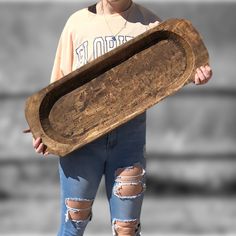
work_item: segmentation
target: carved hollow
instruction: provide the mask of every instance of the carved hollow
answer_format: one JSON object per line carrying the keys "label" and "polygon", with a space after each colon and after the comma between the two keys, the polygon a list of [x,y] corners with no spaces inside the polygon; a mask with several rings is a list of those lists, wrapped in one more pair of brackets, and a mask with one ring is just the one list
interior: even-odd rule
{"label": "carved hollow", "polygon": [[94,140],[140,114],[169,95],[175,92],[193,79],[193,74],[198,66],[208,63],[208,53],[198,33],[187,20],[172,19],[164,22],[152,29],[88,64],[57,81],[27,99],[25,112],[28,123],[34,136],[41,136],[43,141],[48,147],[49,152],[62,156]]}

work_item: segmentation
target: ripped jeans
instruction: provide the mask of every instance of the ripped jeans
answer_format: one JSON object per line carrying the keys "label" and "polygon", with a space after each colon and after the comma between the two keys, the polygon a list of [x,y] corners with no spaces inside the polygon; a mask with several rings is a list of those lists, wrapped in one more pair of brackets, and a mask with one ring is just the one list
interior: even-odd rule
{"label": "ripped jeans", "polygon": [[98,139],[69,154],[65,157],[59,159],[59,169],[61,188],[61,226],[57,236],[83,236],[87,224],[92,218],[92,205],[100,182],[103,174],[105,177],[106,194],[109,202],[112,230],[114,236],[124,235],[131,236],[141,236],[140,216],[145,188],[145,169],[146,165],[144,155],[145,150],[146,122],[146,111],[144,113],[138,116]]}

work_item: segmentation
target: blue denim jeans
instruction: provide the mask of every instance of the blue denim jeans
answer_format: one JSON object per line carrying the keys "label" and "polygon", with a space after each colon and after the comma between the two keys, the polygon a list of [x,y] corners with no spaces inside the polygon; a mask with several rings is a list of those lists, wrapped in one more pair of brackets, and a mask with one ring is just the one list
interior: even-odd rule
{"label": "blue denim jeans", "polygon": [[[146,112],[145,112],[103,136],[64,157],[59,159],[59,169],[61,188],[61,226],[57,236],[83,236],[87,224],[92,218],[92,205],[100,182],[103,175],[105,176],[106,195],[109,203],[112,229],[113,235],[126,235],[141,236],[140,217],[141,209],[145,187],[145,169],[146,165],[145,161],[146,125]],[[80,217],[83,212],[88,214],[87,218]],[[80,206],[75,204],[80,202]]]}

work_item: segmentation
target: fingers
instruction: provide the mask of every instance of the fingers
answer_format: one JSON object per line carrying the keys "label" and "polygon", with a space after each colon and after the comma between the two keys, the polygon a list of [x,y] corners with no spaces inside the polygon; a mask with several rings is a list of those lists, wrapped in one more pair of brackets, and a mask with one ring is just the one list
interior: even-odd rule
{"label": "fingers", "polygon": [[197,68],[195,76],[196,76],[196,81],[194,82],[198,85],[199,84],[205,84],[208,80],[205,76],[205,75],[201,69],[200,68],[202,67],[198,68]]}
{"label": "fingers", "polygon": [[35,139],[33,137],[33,146],[36,150],[38,148],[41,143],[41,141],[42,141],[40,137],[39,137]]}
{"label": "fingers", "polygon": [[204,66],[206,67],[201,66],[200,68],[205,78],[207,78],[207,79],[211,77],[211,68],[208,66]]}
{"label": "fingers", "polygon": [[50,153],[49,152],[45,150],[47,150],[47,146],[45,145],[44,144],[42,153],[45,157],[46,156]]}
{"label": "fingers", "polygon": [[44,148],[44,144],[42,143],[41,142],[37,148],[35,148],[36,152],[40,154],[41,153],[43,153]]}
{"label": "fingers", "polygon": [[200,84],[200,79],[198,75],[198,73],[195,74],[195,78],[194,82],[196,85]]}
{"label": "fingers", "polygon": [[44,155],[45,156],[49,155],[50,153],[49,152],[45,152]]}
{"label": "fingers", "polygon": [[207,82],[211,79],[212,75],[212,71],[210,66],[206,65],[207,66],[202,66],[196,69],[195,77],[194,78],[194,82],[196,85],[208,83]]}
{"label": "fingers", "polygon": [[50,152],[46,151],[47,147],[46,145],[42,143],[42,139],[39,137],[35,139],[33,137],[33,146],[35,150],[36,153],[43,154],[45,156],[49,155],[49,153]]}
{"label": "fingers", "polygon": [[204,74],[201,69],[198,68],[197,70],[197,74],[200,81],[200,83],[205,83],[206,81],[205,75]]}
{"label": "fingers", "polygon": [[47,151],[45,150],[47,150],[47,146],[42,143],[40,143],[38,147],[38,148],[35,149],[36,152],[40,154],[44,154],[42,155],[46,156],[50,153]]}

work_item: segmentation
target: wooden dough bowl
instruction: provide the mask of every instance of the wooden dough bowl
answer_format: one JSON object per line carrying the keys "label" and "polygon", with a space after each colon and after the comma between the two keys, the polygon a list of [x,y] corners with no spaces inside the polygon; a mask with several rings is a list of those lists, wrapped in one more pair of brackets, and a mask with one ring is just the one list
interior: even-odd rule
{"label": "wooden dough bowl", "polygon": [[199,34],[188,20],[180,19],[170,19],[164,22],[80,68],[62,78],[29,97],[26,102],[25,113],[26,119],[34,138],[41,137],[44,144],[47,145],[47,151],[62,157],[105,134],[135,117],[166,97],[175,92],[193,80],[197,67],[208,64],[208,52]]}

